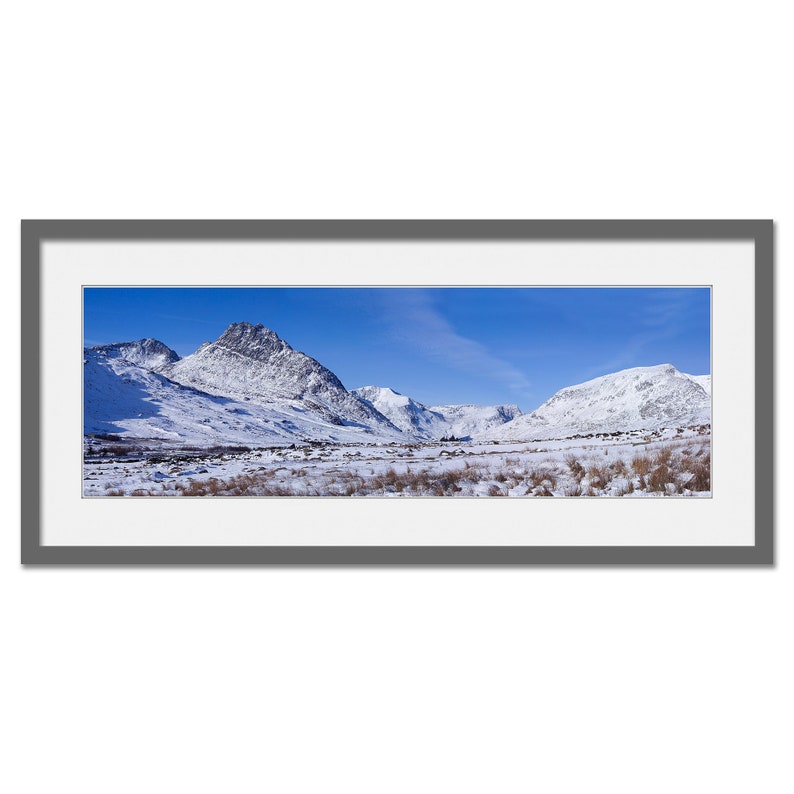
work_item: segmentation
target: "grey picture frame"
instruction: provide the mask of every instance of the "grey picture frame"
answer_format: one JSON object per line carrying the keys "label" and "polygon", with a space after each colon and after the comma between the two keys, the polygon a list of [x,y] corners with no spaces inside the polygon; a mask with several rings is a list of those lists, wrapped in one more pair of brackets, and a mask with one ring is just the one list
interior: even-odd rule
{"label": "grey picture frame", "polygon": [[[21,562],[25,565],[404,565],[412,566],[491,565],[768,565],[774,564],[773,453],[773,333],[774,223],[769,220],[265,220],[25,220],[21,222],[22,345]],[[752,241],[755,253],[755,435],[754,544],[750,546],[435,546],[431,547],[377,546],[150,546],[51,546],[42,544],[40,471],[41,411],[41,255],[44,242],[63,240],[101,241],[146,240],[232,241],[241,240],[378,240],[516,241],[525,240],[621,240]]]}

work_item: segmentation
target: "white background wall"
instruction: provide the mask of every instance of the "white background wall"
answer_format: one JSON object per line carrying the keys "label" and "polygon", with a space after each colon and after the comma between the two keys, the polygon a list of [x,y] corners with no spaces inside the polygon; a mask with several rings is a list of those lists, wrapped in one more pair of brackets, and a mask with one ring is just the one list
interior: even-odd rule
{"label": "white background wall", "polygon": [[[0,152],[1,246],[6,276],[1,313],[8,371],[4,401],[10,440],[2,463],[7,519],[0,546],[2,787],[9,792],[443,792],[792,792],[791,760],[793,571],[788,504],[778,507],[778,566],[773,570],[560,569],[530,570],[251,570],[21,569],[18,563],[18,219],[33,217],[98,218],[377,218],[630,218],[773,217],[777,225],[778,396],[792,391],[783,360],[792,278],[786,263],[792,218],[791,28],[784,3],[470,3],[313,3],[27,2],[5,13],[0,61],[5,111]],[[791,423],[781,410],[778,485],[786,486]]]}

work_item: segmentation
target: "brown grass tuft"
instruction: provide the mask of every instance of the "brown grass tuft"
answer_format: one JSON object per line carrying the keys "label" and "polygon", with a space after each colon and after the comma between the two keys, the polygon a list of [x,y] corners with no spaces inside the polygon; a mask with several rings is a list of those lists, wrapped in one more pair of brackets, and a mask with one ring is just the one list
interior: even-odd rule
{"label": "brown grass tuft", "polygon": [[631,465],[635,474],[641,477],[648,475],[651,469],[651,462],[650,458],[644,455],[638,455],[633,458]]}
{"label": "brown grass tuft", "polygon": [[684,485],[692,491],[711,491],[711,474],[710,453],[706,452],[703,456],[692,460],[689,466],[692,475]]}
{"label": "brown grass tuft", "polygon": [[611,469],[607,466],[591,466],[587,472],[590,487],[597,490],[604,490],[612,480],[613,476]]}
{"label": "brown grass tuft", "polygon": [[557,478],[555,472],[547,468],[537,468],[529,471],[528,475],[527,475],[534,488],[547,487],[556,488],[557,484]]}
{"label": "brown grass tuft", "polygon": [[573,454],[569,454],[565,456],[565,462],[568,467],[571,474],[578,484],[584,477],[585,473],[585,469]]}
{"label": "brown grass tuft", "polygon": [[653,464],[658,467],[661,466],[670,466],[672,459],[672,449],[666,446],[658,450],[653,460]]}
{"label": "brown grass tuft", "polygon": [[668,483],[674,483],[674,476],[672,471],[665,463],[660,463],[649,475],[647,481],[649,491],[666,492]]}

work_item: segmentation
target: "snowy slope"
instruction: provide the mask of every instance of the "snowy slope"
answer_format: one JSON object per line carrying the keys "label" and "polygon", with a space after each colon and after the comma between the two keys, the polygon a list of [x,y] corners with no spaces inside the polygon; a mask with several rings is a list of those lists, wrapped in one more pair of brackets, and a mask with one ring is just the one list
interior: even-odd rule
{"label": "snowy slope", "polygon": [[534,411],[517,418],[508,424],[479,437],[502,440],[543,439],[586,433],[640,430],[710,422],[710,396],[702,384],[690,376],[683,374],[670,364],[628,369],[563,389]]}
{"label": "snowy slope", "polygon": [[195,353],[165,367],[162,371],[170,380],[213,394],[262,405],[293,404],[335,425],[357,425],[390,434],[397,429],[379,412],[347,390],[332,372],[305,354],[295,350],[274,332],[262,326],[243,322],[231,324],[216,342],[203,344]]}
{"label": "snowy slope", "polygon": [[86,349],[84,353],[84,433],[112,433],[128,438],[153,438],[193,445],[243,444],[250,446],[269,446],[307,440],[322,440],[343,443],[366,443],[376,440],[397,440],[401,434],[394,427],[377,433],[365,427],[337,425],[306,409],[301,403],[284,400],[265,405],[210,394],[172,382],[162,375],[137,366],[122,357],[110,355],[100,350]]}
{"label": "snowy slope", "polygon": [[180,440],[193,443],[208,442],[217,443],[222,436],[232,441],[239,441],[241,436],[253,431],[254,436],[260,436],[262,428],[229,421],[235,406],[229,401],[187,389],[171,382],[163,376],[137,366],[124,358],[106,355],[103,350],[84,350],[84,433],[113,433],[125,436]]}
{"label": "snowy slope", "polygon": [[457,438],[470,438],[488,435],[490,431],[512,421],[523,414],[516,405],[509,404],[493,406],[487,406],[464,404],[462,405],[449,405],[433,406],[430,411],[440,414],[446,422],[449,434]]}
{"label": "snowy slope", "polygon": [[711,374],[705,375],[688,375],[686,376],[702,387],[707,393],[707,394],[711,395]]}
{"label": "snowy slope", "polygon": [[449,426],[442,415],[427,408],[420,403],[387,387],[367,386],[352,390],[353,394],[366,402],[379,412],[388,418],[394,425],[407,434],[420,438],[433,439],[440,438],[449,434]]}

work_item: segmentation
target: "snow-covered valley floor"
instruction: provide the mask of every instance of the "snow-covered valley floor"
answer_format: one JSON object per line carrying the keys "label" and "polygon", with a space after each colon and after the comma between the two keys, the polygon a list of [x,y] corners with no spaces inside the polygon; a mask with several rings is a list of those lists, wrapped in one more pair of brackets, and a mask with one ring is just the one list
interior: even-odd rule
{"label": "snow-covered valley floor", "polygon": [[203,449],[155,439],[87,438],[84,451],[83,495],[87,497],[128,496],[222,496],[270,497],[289,496],[459,497],[501,496],[636,497],[684,496],[709,497],[711,493],[710,430],[704,426],[647,432],[595,435],[557,440],[519,443],[475,442],[341,445],[323,442],[268,448],[219,447]]}

